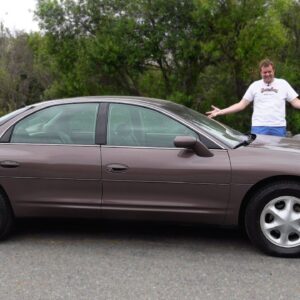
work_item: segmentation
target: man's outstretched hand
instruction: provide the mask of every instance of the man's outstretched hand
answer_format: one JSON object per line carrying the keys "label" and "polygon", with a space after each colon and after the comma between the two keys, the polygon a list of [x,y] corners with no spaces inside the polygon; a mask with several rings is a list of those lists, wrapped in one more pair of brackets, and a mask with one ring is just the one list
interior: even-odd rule
{"label": "man's outstretched hand", "polygon": [[220,111],[222,110],[217,107],[213,105],[211,105],[211,106],[213,110],[206,112],[206,114],[209,118],[213,118],[219,115],[220,115]]}

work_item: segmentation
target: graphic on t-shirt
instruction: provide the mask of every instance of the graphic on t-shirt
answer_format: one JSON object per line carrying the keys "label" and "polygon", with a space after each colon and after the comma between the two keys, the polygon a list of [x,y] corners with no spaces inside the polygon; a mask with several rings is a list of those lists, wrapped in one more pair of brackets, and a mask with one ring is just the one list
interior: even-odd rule
{"label": "graphic on t-shirt", "polygon": [[261,93],[269,92],[273,92],[278,93],[278,89],[276,89],[273,87],[269,87],[267,88],[261,88]]}

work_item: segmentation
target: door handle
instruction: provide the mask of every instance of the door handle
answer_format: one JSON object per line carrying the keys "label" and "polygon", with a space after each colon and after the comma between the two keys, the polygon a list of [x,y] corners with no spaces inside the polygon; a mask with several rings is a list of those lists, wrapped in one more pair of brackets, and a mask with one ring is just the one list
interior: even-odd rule
{"label": "door handle", "polygon": [[119,164],[110,164],[106,166],[106,171],[111,172],[126,172],[128,169],[129,168],[125,165]]}
{"label": "door handle", "polygon": [[14,168],[19,167],[20,164],[18,162],[12,161],[1,161],[0,164],[1,167],[6,168]]}

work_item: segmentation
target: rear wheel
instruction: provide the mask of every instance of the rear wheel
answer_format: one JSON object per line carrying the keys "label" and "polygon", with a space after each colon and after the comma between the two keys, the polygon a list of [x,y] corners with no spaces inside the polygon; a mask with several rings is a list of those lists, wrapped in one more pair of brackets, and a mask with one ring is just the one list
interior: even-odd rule
{"label": "rear wheel", "polygon": [[245,218],[246,231],[251,241],[259,248],[270,255],[288,257],[300,256],[300,186],[298,183],[290,181],[281,181],[267,186],[256,193],[250,201],[246,209]]}
{"label": "rear wheel", "polygon": [[2,240],[6,238],[12,230],[13,224],[14,219],[12,211],[7,199],[7,198],[4,194],[0,192],[0,240]]}

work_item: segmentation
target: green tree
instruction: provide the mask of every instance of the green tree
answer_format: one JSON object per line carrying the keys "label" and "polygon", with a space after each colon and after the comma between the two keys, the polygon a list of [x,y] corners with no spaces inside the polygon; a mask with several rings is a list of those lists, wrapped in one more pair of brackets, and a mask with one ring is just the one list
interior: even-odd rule
{"label": "green tree", "polygon": [[33,51],[29,44],[30,36],[22,32],[16,32],[13,36],[2,24],[0,27],[0,103],[1,113],[6,112],[16,108],[22,105],[29,104],[41,100],[40,96],[43,91],[43,89],[38,76],[34,69],[34,60]]}
{"label": "green tree", "polygon": [[[300,72],[299,74],[300,66],[300,25],[298,21],[299,17],[300,9],[300,5],[299,1],[293,0],[291,1],[287,1],[288,3],[285,10],[282,10],[280,16],[281,20],[285,27],[287,31],[287,37],[289,41],[284,49],[282,49],[281,58],[280,62],[278,63],[277,72],[283,77],[288,80],[290,84],[294,87],[300,95]],[[300,118],[299,111],[288,107],[288,112],[287,116],[288,124],[288,130],[295,134],[300,132]]]}
{"label": "green tree", "polygon": [[[289,10],[291,1],[285,0],[115,0],[39,0],[37,12],[43,32],[43,51],[36,50],[39,56],[43,53],[53,82],[45,92],[45,97],[56,97],[80,95],[109,94],[118,94],[141,95],[171,99],[205,112],[213,104],[223,107],[232,104],[240,99],[251,81],[258,79],[257,63],[261,59],[267,57],[279,62],[285,59],[285,49],[290,49],[288,35],[291,25],[282,23],[282,15]],[[224,121],[242,130],[248,130],[250,122],[250,109],[245,113],[224,117]],[[287,52],[292,56],[292,50]]]}
{"label": "green tree", "polygon": [[[200,81],[198,85],[203,100],[199,107],[203,111],[209,110],[211,104],[222,107],[228,106],[240,100],[244,94],[251,81],[259,79],[258,62],[265,57],[269,57],[275,61],[279,60],[283,48],[287,45],[286,29],[280,21],[279,8],[283,10],[286,1],[248,0],[223,0],[207,1],[199,0],[197,5],[202,6],[209,3],[211,15],[214,16],[210,20],[210,37],[212,41],[211,46],[215,54],[215,59],[214,63],[208,66],[200,76]],[[222,117],[222,120],[243,131],[248,131],[250,126],[250,117],[251,111],[248,109],[247,111],[233,115]]]}

